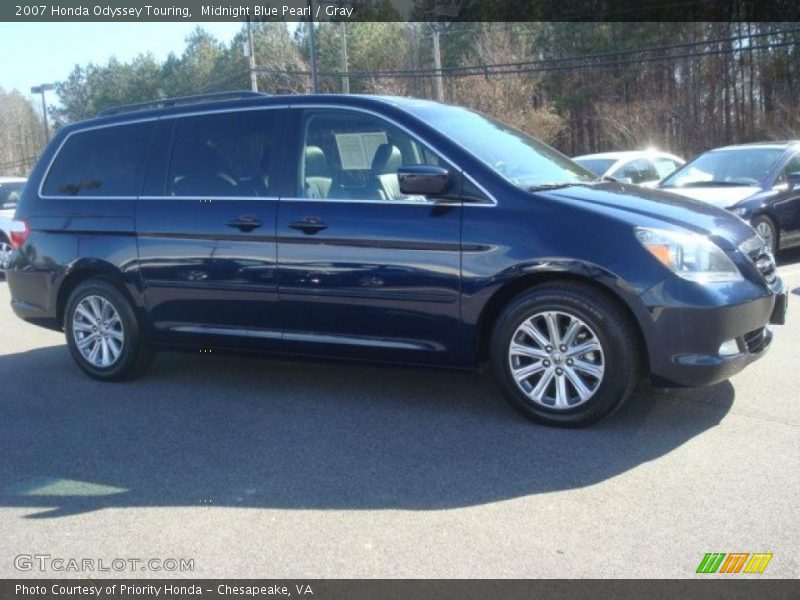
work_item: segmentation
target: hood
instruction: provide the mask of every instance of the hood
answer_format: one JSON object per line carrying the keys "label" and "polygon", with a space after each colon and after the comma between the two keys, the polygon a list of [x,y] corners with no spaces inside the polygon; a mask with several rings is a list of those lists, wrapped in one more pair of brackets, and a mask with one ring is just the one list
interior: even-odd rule
{"label": "hood", "polygon": [[711,237],[718,241],[725,240],[733,248],[755,235],[755,231],[746,223],[738,217],[727,211],[703,202],[658,190],[653,190],[630,184],[609,182],[586,186],[574,186],[538,193],[549,198],[573,201],[619,219],[623,219],[632,225],[678,227]]}
{"label": "hood", "polygon": [[707,203],[720,208],[727,208],[736,204],[736,203],[762,191],[760,187],[750,186],[726,186],[710,187],[702,186],[694,187],[689,186],[678,188],[661,188],[666,192],[680,195]]}

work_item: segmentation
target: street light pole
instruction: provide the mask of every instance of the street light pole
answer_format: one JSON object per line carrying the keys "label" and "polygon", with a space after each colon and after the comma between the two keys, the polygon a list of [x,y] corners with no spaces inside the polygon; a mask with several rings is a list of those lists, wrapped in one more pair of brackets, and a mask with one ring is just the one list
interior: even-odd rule
{"label": "street light pole", "polygon": [[350,94],[350,89],[348,72],[347,41],[346,22],[342,20],[340,24],[341,40],[341,57],[342,83],[342,93],[346,94]]}
{"label": "street light pole", "polygon": [[42,110],[44,123],[46,142],[49,142],[50,137],[49,130],[48,120],[45,97],[45,92],[53,90],[55,86],[50,83],[45,83],[38,86],[31,87],[31,94],[41,94]]}
{"label": "street light pole", "polygon": [[307,4],[309,9],[309,18],[308,23],[309,27],[310,55],[312,78],[312,85],[314,94],[318,92],[318,77],[317,73],[316,50],[314,23],[313,0],[307,0]]}
{"label": "street light pole", "polygon": [[251,90],[254,92],[258,92],[258,87],[255,56],[251,22],[249,15],[246,20],[247,32],[247,53],[249,66]]}

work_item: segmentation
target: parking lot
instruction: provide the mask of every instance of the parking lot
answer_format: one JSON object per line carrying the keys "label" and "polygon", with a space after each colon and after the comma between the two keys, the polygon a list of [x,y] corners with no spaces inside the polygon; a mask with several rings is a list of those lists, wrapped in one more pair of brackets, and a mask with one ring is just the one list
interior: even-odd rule
{"label": "parking lot", "polygon": [[[84,377],[69,357],[62,335],[24,324],[10,310],[7,284],[0,280],[0,557],[0,577],[84,576],[88,573],[17,571],[13,557],[26,553],[78,559],[193,558],[195,571],[173,575],[200,577],[438,577],[690,577],[706,552],[770,552],[775,555],[762,577],[800,577],[800,476],[800,250],[783,255],[780,270],[791,291],[788,325],[778,328],[769,355],[729,382],[695,390],[640,390],[618,414],[586,430],[557,430],[531,425],[506,406],[488,375],[378,367],[285,362],[203,354],[161,354],[146,377],[130,383],[101,384]],[[100,576],[151,577],[165,574],[128,570]]]}

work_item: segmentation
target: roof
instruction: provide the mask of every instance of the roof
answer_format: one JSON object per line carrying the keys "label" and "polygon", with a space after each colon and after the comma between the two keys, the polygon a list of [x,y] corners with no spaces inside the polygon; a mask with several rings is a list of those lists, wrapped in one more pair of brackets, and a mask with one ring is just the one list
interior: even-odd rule
{"label": "roof", "polygon": [[615,160],[643,158],[658,156],[674,158],[682,161],[683,159],[669,153],[657,150],[641,150],[639,151],[623,151],[599,153],[577,156],[572,159],[575,160],[584,159],[589,160],[602,159]]}
{"label": "roof", "polygon": [[[247,109],[252,107],[299,104],[318,104],[352,106],[366,108],[380,106],[392,106],[411,113],[414,109],[446,106],[437,102],[421,99],[396,96],[363,95],[353,94],[314,94],[272,95],[243,92],[238,96],[232,92],[225,100],[210,94],[207,98],[199,97],[186,97],[187,102],[168,105],[173,101],[182,99],[166,99],[112,108],[94,117],[68,125],[65,129],[77,128],[156,118],[164,116],[223,110]],[[166,103],[162,106],[154,106],[160,102]]]}
{"label": "roof", "polygon": [[766,141],[732,145],[716,148],[709,151],[713,152],[718,151],[727,151],[744,150],[756,148],[775,149],[786,149],[800,145],[800,140],[784,140],[780,141]]}

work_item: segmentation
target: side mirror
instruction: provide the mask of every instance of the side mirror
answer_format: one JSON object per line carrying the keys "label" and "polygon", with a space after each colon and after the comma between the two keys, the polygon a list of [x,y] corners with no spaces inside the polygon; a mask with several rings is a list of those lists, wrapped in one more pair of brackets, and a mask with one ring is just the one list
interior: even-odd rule
{"label": "side mirror", "polygon": [[789,190],[792,190],[796,188],[800,188],[800,172],[795,172],[791,173],[787,173],[786,178]]}
{"label": "side mirror", "polygon": [[446,192],[450,178],[449,173],[445,168],[431,165],[414,165],[401,167],[397,173],[400,190],[401,194],[408,195],[436,196]]}

